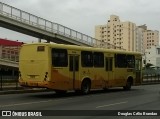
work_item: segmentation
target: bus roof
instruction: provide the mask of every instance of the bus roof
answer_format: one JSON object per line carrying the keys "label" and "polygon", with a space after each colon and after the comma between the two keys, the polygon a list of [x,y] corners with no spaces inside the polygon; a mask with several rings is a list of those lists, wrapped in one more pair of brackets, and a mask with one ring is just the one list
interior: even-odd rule
{"label": "bus roof", "polygon": [[23,46],[39,45],[42,45],[51,47],[56,48],[60,48],[61,46],[62,49],[66,49],[64,48],[69,49],[79,50],[83,50],[86,51],[84,50],[90,51],[105,52],[120,53],[133,54],[137,55],[135,54],[140,55],[141,55],[143,54],[139,52],[127,51],[123,50],[111,49],[101,48],[91,47],[83,46],[73,45],[63,44],[49,43],[33,43],[29,44],[24,44]]}

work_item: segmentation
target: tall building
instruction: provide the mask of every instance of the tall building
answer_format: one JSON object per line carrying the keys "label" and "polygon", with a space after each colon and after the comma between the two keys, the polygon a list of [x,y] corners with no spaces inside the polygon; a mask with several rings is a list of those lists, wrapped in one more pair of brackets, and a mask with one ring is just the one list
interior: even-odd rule
{"label": "tall building", "polygon": [[136,51],[136,41],[135,43],[136,35],[136,24],[128,21],[124,22],[121,22],[119,18],[119,16],[113,15],[111,15],[109,20],[108,20],[107,24],[103,25],[99,25],[95,27],[95,38],[101,41],[101,45],[103,45],[105,41],[106,42],[112,44],[117,47],[123,48],[124,49],[128,51]]}
{"label": "tall building", "polygon": [[151,49],[151,46],[159,46],[159,31],[155,30],[154,31],[152,30],[145,30],[144,33],[144,51],[147,49]]}
{"label": "tall building", "polygon": [[140,25],[142,26],[137,26],[136,31],[136,39],[135,43],[136,41],[135,51],[138,52],[144,53],[144,32],[147,28],[147,26],[145,25]]}

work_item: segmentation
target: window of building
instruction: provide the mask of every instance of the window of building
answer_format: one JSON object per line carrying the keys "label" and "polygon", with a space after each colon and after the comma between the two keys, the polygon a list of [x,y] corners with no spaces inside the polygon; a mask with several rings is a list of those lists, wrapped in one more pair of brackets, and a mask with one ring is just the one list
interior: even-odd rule
{"label": "window of building", "polygon": [[160,48],[157,48],[157,54],[160,54]]}
{"label": "window of building", "polygon": [[52,65],[56,67],[67,67],[68,65],[68,57],[67,50],[65,49],[57,49],[53,48],[52,51]]}
{"label": "window of building", "polygon": [[93,53],[89,51],[82,51],[81,54],[81,62],[83,67],[93,67]]}

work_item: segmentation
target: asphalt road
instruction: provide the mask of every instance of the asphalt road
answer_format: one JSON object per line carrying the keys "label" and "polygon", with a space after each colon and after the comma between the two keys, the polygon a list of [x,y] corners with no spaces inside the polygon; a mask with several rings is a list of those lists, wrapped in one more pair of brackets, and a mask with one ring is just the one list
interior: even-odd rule
{"label": "asphalt road", "polygon": [[[103,116],[100,116],[86,115],[89,114],[91,110],[113,110],[111,111],[116,110],[117,112],[116,111],[117,116],[112,117],[115,118],[136,118],[138,117],[136,116],[132,116],[128,117],[124,116],[118,116],[118,111],[120,115],[121,115],[128,110],[135,110],[133,111],[140,110],[149,110],[149,112],[153,112],[156,113],[155,109],[160,111],[160,84],[155,84],[157,85],[151,85],[135,86],[129,91],[125,91],[121,88],[114,88],[107,91],[93,91],[88,95],[79,95],[72,92],[69,92],[65,95],[61,96],[57,95],[53,92],[28,93],[22,94],[18,94],[0,95],[0,110],[68,110],[72,110],[68,113],[71,113],[71,111],[76,114],[75,110],[83,110],[81,111],[87,110],[84,115],[80,116],[76,115],[76,118],[78,118],[93,119],[91,118],[97,119],[106,118],[110,117],[102,111],[101,112]],[[62,115],[58,114],[56,114],[60,116],[55,116],[55,118],[60,118],[65,119],[66,117],[67,116],[63,115],[64,111],[62,111]],[[150,116],[142,116],[141,118],[146,118],[150,119]],[[154,116],[151,118],[156,118],[158,119],[160,117]],[[96,111],[92,111],[92,113],[96,113]],[[105,112],[110,114],[113,112]],[[74,118],[72,115],[70,118]],[[141,117],[139,115],[138,118],[140,118]],[[123,110],[122,112],[120,111]]]}

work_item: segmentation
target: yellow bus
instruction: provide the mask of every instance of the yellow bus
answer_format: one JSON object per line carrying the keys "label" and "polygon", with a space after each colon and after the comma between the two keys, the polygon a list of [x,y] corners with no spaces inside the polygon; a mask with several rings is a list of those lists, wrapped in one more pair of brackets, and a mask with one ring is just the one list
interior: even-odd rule
{"label": "yellow bus", "polygon": [[91,89],[107,89],[113,87],[122,87],[126,90],[130,90],[132,85],[140,85],[142,80],[141,72],[142,58],[141,53],[132,52],[124,51],[109,49],[88,47],[80,46],[59,44],[43,43],[36,43],[32,44],[27,44],[23,45],[20,52],[19,65],[19,82],[21,86],[28,87],[45,88],[52,89],[56,91],[56,93],[64,93],[69,90],[74,90],[78,92],[82,92],[84,94],[88,94]]}

